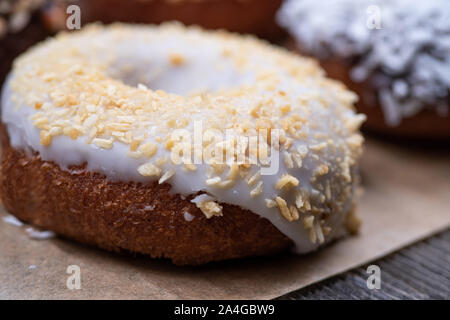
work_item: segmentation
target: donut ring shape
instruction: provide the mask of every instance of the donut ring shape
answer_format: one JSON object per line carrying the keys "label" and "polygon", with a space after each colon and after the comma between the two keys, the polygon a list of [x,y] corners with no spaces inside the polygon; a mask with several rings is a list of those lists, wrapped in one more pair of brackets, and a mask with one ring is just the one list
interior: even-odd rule
{"label": "donut ring shape", "polygon": [[[354,231],[357,220],[353,210],[358,179],[357,169],[363,141],[359,128],[365,117],[353,112],[354,95],[337,82],[326,78],[315,61],[299,57],[250,37],[243,37],[223,32],[206,32],[194,27],[186,28],[177,24],[144,27],[118,24],[107,27],[92,25],[77,33],[62,34],[37,46],[17,59],[2,93],[2,119],[9,137],[5,147],[13,153],[9,158],[23,158],[53,165],[66,175],[100,175],[104,180],[86,184],[123,183],[122,188],[151,187],[158,195],[163,188],[166,199],[159,197],[159,203],[179,201],[194,209],[194,214],[175,208],[170,213],[189,222],[191,216],[201,216],[202,222],[219,223],[229,211],[259,216],[266,229],[267,221],[277,229],[275,246],[264,245],[256,250],[250,242],[240,247],[229,234],[225,240],[237,249],[232,254],[210,255],[217,248],[209,247],[208,255],[198,248],[193,259],[180,258],[162,246],[152,250],[152,243],[124,245],[91,239],[82,231],[45,225],[64,235],[111,249],[124,249],[172,258],[180,263],[192,264],[250,255],[269,253],[288,247],[286,237],[297,253],[309,252],[343,234],[347,225]],[[8,199],[17,198],[12,187],[5,183],[1,186],[3,197]],[[105,204],[99,201],[93,214],[77,222],[82,224],[100,213]],[[141,213],[149,218],[158,216],[164,210],[145,212],[145,201]],[[121,203],[119,213],[127,214],[132,204]],[[218,156],[227,153],[231,145],[231,157],[221,162]],[[260,143],[255,150],[249,142],[255,136]],[[14,170],[4,159],[3,171]],[[39,225],[30,215],[23,213],[22,217]],[[6,201],[11,212],[16,212],[14,203]],[[180,239],[190,242],[185,233]],[[55,191],[64,186],[53,184]],[[194,139],[199,131],[200,143]]]}

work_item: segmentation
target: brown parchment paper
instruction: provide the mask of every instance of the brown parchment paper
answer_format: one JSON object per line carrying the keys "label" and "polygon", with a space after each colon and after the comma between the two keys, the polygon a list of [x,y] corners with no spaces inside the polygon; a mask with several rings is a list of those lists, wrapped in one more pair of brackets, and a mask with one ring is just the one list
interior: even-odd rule
{"label": "brown parchment paper", "polygon": [[[273,298],[374,260],[425,237],[450,227],[450,150],[420,149],[383,143],[378,141],[368,141],[362,165],[362,170],[365,192],[360,202],[359,210],[364,222],[359,236],[351,237],[335,243],[320,251],[306,256],[295,256],[287,254],[279,256],[238,260],[212,264],[201,267],[177,267],[166,261],[110,253],[57,238],[49,240],[30,240],[24,229],[0,221],[0,298],[7,299],[23,298],[28,299],[81,299],[127,298],[148,299],[261,299]],[[66,286],[67,277],[66,270],[69,265],[78,265],[81,270],[81,290],[69,290]],[[30,270],[31,265],[37,266]]]}

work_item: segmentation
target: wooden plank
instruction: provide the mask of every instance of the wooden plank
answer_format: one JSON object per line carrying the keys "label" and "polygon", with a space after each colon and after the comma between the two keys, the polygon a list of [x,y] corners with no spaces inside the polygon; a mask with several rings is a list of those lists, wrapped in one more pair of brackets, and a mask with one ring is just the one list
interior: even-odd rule
{"label": "wooden plank", "polygon": [[380,266],[381,272],[382,285],[380,290],[368,290],[366,283],[367,275],[366,270],[367,266],[361,267],[341,275],[280,297],[279,299],[301,300],[320,299],[450,299],[450,230],[441,234],[409,247],[373,263]]}

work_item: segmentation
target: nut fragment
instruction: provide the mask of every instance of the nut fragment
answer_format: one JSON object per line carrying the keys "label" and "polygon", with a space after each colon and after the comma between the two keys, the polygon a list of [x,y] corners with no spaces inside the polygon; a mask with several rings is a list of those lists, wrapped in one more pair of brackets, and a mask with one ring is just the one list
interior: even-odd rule
{"label": "nut fragment", "polygon": [[157,167],[151,163],[147,163],[140,166],[139,165],[138,172],[143,176],[159,176],[161,173],[161,169]]}
{"label": "nut fragment", "polygon": [[357,214],[357,213],[354,207],[352,207],[352,208],[349,212],[346,217],[346,222],[345,220],[346,227],[349,233],[354,234],[356,234],[359,230],[361,223],[361,221]]}
{"label": "nut fragment", "polygon": [[169,55],[169,60],[172,65],[176,66],[180,66],[184,64],[185,64],[185,58],[182,54],[175,52],[171,52]]}

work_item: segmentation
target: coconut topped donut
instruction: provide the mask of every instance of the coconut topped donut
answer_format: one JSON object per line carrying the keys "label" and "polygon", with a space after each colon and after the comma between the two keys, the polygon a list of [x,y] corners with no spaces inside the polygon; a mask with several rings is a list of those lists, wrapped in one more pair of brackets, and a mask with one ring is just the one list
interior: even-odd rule
{"label": "coconut topped donut", "polygon": [[313,60],[299,57],[250,37],[241,37],[223,32],[207,32],[174,24],[159,26],[128,26],[119,24],[108,27],[92,25],[77,33],[62,34],[35,47],[17,60],[2,95],[2,120],[6,126],[12,148],[38,153],[44,161],[52,161],[65,170],[84,163],[89,171],[103,174],[112,181],[155,182],[170,184],[172,193],[190,197],[207,218],[221,219],[223,204],[232,204],[248,210],[268,220],[295,243],[297,252],[307,252],[343,233],[345,219],[351,216],[357,182],[357,168],[363,140],[358,130],[365,116],[355,114],[352,106],[356,97],[338,82],[328,79]]}
{"label": "coconut topped donut", "polygon": [[450,21],[450,6],[447,0],[432,0],[428,1],[414,0],[364,0],[360,1],[338,0],[324,2],[312,0],[291,0],[285,2],[278,16],[280,23],[287,28],[305,51],[322,59],[333,57],[353,59],[354,64],[350,74],[353,81],[362,82],[371,77],[377,90],[387,125],[397,126],[403,118],[411,117],[425,109],[430,109],[442,116],[447,116],[449,112],[448,102],[450,86],[450,48],[449,43]]}

